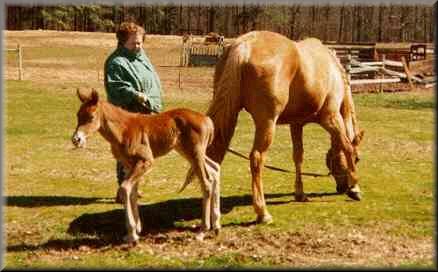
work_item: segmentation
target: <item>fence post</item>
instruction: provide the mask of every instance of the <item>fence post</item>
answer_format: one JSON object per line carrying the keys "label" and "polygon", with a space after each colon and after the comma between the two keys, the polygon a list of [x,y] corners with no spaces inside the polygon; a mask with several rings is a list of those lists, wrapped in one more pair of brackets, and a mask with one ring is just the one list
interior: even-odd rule
{"label": "fence post", "polygon": [[383,82],[384,76],[385,66],[385,62],[386,58],[385,54],[382,54],[382,72],[381,77],[382,81],[380,83],[379,88],[379,92],[382,93],[383,91]]}
{"label": "fence post", "polygon": [[411,76],[411,73],[408,67],[408,64],[405,57],[403,56],[402,55],[401,60],[403,65],[404,71],[406,75],[407,79],[411,89],[412,91],[414,88],[414,87]]}
{"label": "fence post", "polygon": [[345,68],[347,75],[348,81],[350,84],[351,87],[351,73],[350,75],[351,69],[351,55],[352,54],[348,53],[347,58],[347,60]]}
{"label": "fence post", "polygon": [[179,70],[178,73],[178,77],[179,89],[182,89],[182,85],[181,74],[181,68],[177,69]]}
{"label": "fence post", "polygon": [[20,44],[17,44],[18,58],[18,70],[19,76],[18,74],[18,79],[21,80],[23,79],[22,64],[22,48]]}

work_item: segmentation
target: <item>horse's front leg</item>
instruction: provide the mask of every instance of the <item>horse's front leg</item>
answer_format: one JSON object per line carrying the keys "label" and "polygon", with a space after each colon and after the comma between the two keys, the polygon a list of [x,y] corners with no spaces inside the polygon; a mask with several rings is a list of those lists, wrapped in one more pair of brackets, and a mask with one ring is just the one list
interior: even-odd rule
{"label": "horse's front leg", "polygon": [[137,198],[137,187],[140,179],[151,167],[151,162],[149,161],[139,160],[129,174],[128,178],[124,180],[119,189],[118,193],[122,198],[123,203],[125,210],[126,220],[127,234],[124,238],[125,242],[131,243],[136,242],[139,238],[138,234],[141,232],[141,222],[138,209]]}
{"label": "horse's front leg", "polygon": [[267,209],[263,191],[262,176],[262,172],[265,162],[268,149],[272,143],[275,131],[275,120],[258,120],[260,121],[255,121],[256,127],[255,137],[253,147],[250,156],[250,163],[252,178],[253,207],[257,215],[256,223],[266,223],[268,224],[273,222],[272,216],[270,214]]}
{"label": "horse's front leg", "polygon": [[303,147],[303,125],[290,125],[290,129],[291,137],[293,145],[293,158],[295,166],[296,173],[295,186],[295,200],[301,202],[308,201],[303,189],[302,176],[301,171],[302,167],[304,150]]}

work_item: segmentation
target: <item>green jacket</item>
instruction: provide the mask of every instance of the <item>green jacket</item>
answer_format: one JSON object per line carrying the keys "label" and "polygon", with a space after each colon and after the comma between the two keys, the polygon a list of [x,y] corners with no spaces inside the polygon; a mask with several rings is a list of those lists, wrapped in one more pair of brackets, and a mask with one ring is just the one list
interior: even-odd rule
{"label": "green jacket", "polygon": [[107,93],[108,101],[113,104],[124,108],[131,111],[135,111],[142,107],[137,98],[140,91],[145,93],[148,99],[146,107],[153,112],[159,112],[162,110],[161,89],[160,79],[152,64],[146,55],[143,49],[136,53],[129,50],[122,46],[120,46],[108,57],[105,63],[104,70],[105,77],[104,80],[105,88]]}

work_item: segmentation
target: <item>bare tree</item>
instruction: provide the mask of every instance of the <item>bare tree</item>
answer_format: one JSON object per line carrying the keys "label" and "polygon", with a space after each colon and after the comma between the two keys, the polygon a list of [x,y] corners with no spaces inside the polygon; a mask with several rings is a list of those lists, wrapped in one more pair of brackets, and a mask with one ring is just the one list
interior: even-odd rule
{"label": "bare tree", "polygon": [[121,5],[108,6],[102,5],[77,5],[33,6],[7,5],[6,28],[10,30],[35,29],[48,29],[86,31],[114,31],[114,26],[119,24],[123,21],[132,20],[142,25],[148,33],[165,34],[179,34],[196,31],[196,35],[220,31],[229,37],[253,30],[260,29],[275,31],[294,39],[312,36],[325,40],[336,40],[340,42],[350,41],[354,42],[377,41],[382,42],[415,41],[432,42],[435,35],[436,27],[434,23],[436,12],[431,5],[421,5],[381,4],[377,6],[364,4],[358,5],[304,5],[296,4],[286,5],[258,4],[241,4],[230,6],[207,6],[203,4],[187,6],[180,4],[144,4],[139,6]]}
{"label": "bare tree", "polygon": [[298,39],[295,26],[296,24],[297,18],[300,12],[300,6],[299,4],[295,4],[290,7],[289,8],[289,27],[290,29],[289,34],[289,38],[294,39]]}

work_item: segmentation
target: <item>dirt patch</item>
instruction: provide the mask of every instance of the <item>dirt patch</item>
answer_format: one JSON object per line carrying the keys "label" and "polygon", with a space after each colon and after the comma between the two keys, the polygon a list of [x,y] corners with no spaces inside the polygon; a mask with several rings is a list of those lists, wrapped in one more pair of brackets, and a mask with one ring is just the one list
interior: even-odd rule
{"label": "dirt patch", "polygon": [[417,238],[401,237],[387,234],[385,226],[360,227],[347,230],[343,228],[335,227],[308,226],[304,232],[279,232],[267,231],[263,232],[254,225],[244,227],[236,226],[225,226],[217,237],[210,232],[203,241],[195,240],[195,234],[196,228],[177,229],[166,232],[153,232],[142,235],[138,244],[134,247],[123,244],[116,245],[100,240],[89,238],[74,240],[59,240],[49,241],[43,247],[23,246],[22,250],[32,250],[34,256],[41,258],[65,258],[73,255],[79,258],[83,254],[97,253],[112,250],[130,251],[147,254],[163,259],[171,259],[178,260],[184,263],[195,263],[202,264],[212,258],[225,258],[232,264],[245,263],[250,266],[257,267],[272,267],[295,268],[318,267],[344,267],[385,268],[411,264],[419,264],[430,267],[434,266],[434,243],[431,238]]}
{"label": "dirt patch", "polygon": [[138,247],[152,254],[162,256],[169,256],[175,258],[196,260],[225,255],[233,255],[236,260],[242,259],[251,260],[256,263],[287,267],[352,266],[364,267],[395,266],[405,263],[414,263],[422,260],[426,264],[433,264],[433,239],[408,239],[404,237],[397,237],[386,235],[384,231],[379,231],[375,228],[366,229],[362,228],[350,230],[321,229],[317,226],[311,226],[304,232],[269,232],[263,233],[250,226],[243,230],[237,230],[225,229],[218,237],[207,239],[201,242],[178,232],[171,232],[165,235],[146,235]]}

